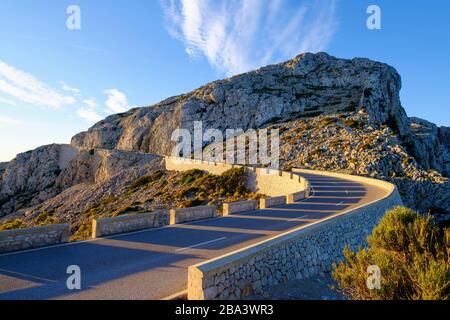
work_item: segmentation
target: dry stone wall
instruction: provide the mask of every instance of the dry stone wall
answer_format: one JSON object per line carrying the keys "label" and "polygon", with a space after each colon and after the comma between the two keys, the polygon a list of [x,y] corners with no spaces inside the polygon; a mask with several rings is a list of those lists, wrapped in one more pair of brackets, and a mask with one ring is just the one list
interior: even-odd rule
{"label": "dry stone wall", "polygon": [[217,210],[216,206],[199,206],[197,207],[184,208],[178,209],[174,209],[170,210],[170,225],[178,224],[183,223],[201,220],[213,218],[217,216]]}
{"label": "dry stone wall", "polygon": [[116,217],[96,219],[93,220],[93,225],[92,238],[96,238],[111,235],[124,233],[146,229],[162,227],[168,224],[168,213],[165,211],[156,211],[158,212],[153,212],[125,215]]}
{"label": "dry stone wall", "polygon": [[61,224],[59,225],[53,225],[49,226],[25,229],[9,230],[0,232],[0,253],[5,253],[15,251],[24,250],[47,246],[64,243],[69,241],[69,224]]}

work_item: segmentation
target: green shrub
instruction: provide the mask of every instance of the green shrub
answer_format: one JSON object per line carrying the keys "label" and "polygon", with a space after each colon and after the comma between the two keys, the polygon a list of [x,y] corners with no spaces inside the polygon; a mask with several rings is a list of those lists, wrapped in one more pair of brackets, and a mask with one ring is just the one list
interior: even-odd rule
{"label": "green shrub", "polygon": [[199,199],[195,198],[197,199],[192,199],[181,202],[178,206],[178,208],[185,208],[201,206],[206,204],[207,203],[203,200]]}
{"label": "green shrub", "polygon": [[70,237],[70,241],[78,241],[87,239],[91,237],[92,233],[92,221],[86,221],[75,227],[72,231],[72,236]]}
{"label": "green shrub", "polygon": [[3,222],[0,226],[0,231],[12,230],[19,229],[27,228],[27,226],[23,220],[18,218],[16,219]]}
{"label": "green shrub", "polygon": [[193,182],[206,175],[207,175],[206,172],[196,169],[192,169],[194,170],[190,170],[183,173],[181,177],[181,185],[185,185]]}
{"label": "green shrub", "polygon": [[[351,252],[347,247],[344,251],[345,260],[334,267],[333,276],[344,294],[353,299],[378,300],[423,300],[450,299],[449,229],[443,230],[438,228],[431,217],[424,217],[410,209],[401,206],[387,212],[379,224],[368,238],[368,248],[361,248],[356,252]],[[381,270],[381,290],[369,290],[366,284],[367,276],[367,268],[372,265],[377,265]]]}
{"label": "green shrub", "polygon": [[39,226],[41,227],[51,225],[60,223],[58,218],[53,216],[53,213],[46,212],[42,212],[36,219],[34,225]]}
{"label": "green shrub", "polygon": [[178,207],[189,207],[210,204],[214,204],[220,207],[222,202],[234,200],[242,200],[249,197],[251,193],[246,187],[246,173],[245,168],[235,168],[225,172],[221,175],[214,175],[198,170],[193,170],[185,172],[179,179],[182,187],[175,191],[171,191],[175,200],[182,200]]}
{"label": "green shrub", "polygon": [[156,172],[148,176],[142,177],[136,180],[129,186],[128,191],[129,194],[133,193],[142,188],[147,186],[152,185],[158,181],[164,176],[164,172],[162,171],[156,171]]}

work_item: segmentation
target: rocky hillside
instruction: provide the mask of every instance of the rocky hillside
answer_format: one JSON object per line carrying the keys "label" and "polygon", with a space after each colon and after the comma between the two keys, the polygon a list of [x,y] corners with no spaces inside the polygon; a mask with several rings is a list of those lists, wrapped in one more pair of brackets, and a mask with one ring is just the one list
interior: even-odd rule
{"label": "rocky hillside", "polygon": [[[0,216],[14,212],[21,209],[38,205],[45,201],[54,197],[70,187],[88,185],[110,181],[118,175],[127,172],[122,179],[132,179],[141,176],[161,167],[161,158],[154,155],[127,152],[119,150],[104,150],[100,149],[78,150],[68,145],[48,145],[19,155],[12,161],[5,166],[0,182]],[[113,193],[116,190],[108,190]]]}
{"label": "rocky hillside", "polygon": [[[397,185],[405,204],[424,213],[430,212],[436,214],[447,213],[450,208],[450,185],[448,179],[435,169],[425,169],[416,158],[411,155],[397,133],[387,125],[376,125],[370,123],[368,114],[363,111],[351,113],[343,113],[325,116],[321,116],[311,119],[293,121],[277,125],[281,132],[280,158],[284,168],[297,167],[319,170],[332,171],[371,177],[391,182]],[[432,140],[438,139],[431,131],[423,132],[422,138]],[[416,129],[419,124],[419,119],[413,119],[411,126]],[[443,148],[442,153],[448,156],[447,150]]]}
{"label": "rocky hillside", "polygon": [[[424,120],[408,117],[400,102],[401,79],[395,69],[385,64],[364,59],[338,59],[324,53],[314,54],[306,53],[287,62],[262,68],[258,70],[208,84],[187,94],[171,98],[153,106],[134,109],[122,114],[113,115],[98,123],[88,130],[73,137],[71,146],[45,146],[19,156],[9,164],[0,164],[0,211],[3,215],[23,212],[55,197],[63,197],[64,191],[78,189],[80,193],[92,193],[88,186],[101,181],[106,187],[109,181],[121,173],[126,177],[132,179],[156,171],[158,160],[149,154],[170,154],[174,145],[170,138],[175,129],[184,128],[193,132],[193,121],[203,121],[203,129],[257,129],[275,125],[283,130],[281,160],[284,165],[343,171],[395,181],[399,187],[406,202],[422,211],[450,211],[447,177],[450,173],[450,129],[436,126]],[[103,193],[115,193],[112,183]]]}

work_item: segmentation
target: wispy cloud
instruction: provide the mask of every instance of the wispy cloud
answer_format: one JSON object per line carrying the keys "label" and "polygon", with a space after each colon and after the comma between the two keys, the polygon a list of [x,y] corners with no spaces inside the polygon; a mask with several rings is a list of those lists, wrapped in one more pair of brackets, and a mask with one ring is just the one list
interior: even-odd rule
{"label": "wispy cloud", "polygon": [[13,125],[22,124],[22,121],[17,120],[12,118],[0,115],[0,124],[11,124]]}
{"label": "wispy cloud", "polygon": [[0,104],[6,104],[11,106],[15,106],[16,104],[16,102],[12,100],[8,99],[7,99],[0,97]]}
{"label": "wispy cloud", "polygon": [[[78,107],[74,110],[76,114],[90,123],[99,121],[108,115],[115,113],[121,113],[130,109],[127,96],[122,92],[115,88],[106,90],[103,92],[106,96],[105,104],[98,104],[94,98],[87,98],[83,97],[81,90],[67,84],[63,81],[58,82],[61,86],[60,90],[66,92],[66,94],[62,94],[40,81],[32,75],[24,71],[18,69],[4,62],[0,61],[0,91],[16,99],[14,101],[0,96],[0,104],[17,105],[16,101],[36,106],[42,106],[56,109],[68,105]],[[7,124],[17,124],[21,122],[11,118],[0,116],[0,123]]]}
{"label": "wispy cloud", "polygon": [[57,91],[51,88],[37,79],[32,75],[7,64],[4,62],[0,61],[0,91],[1,91],[23,102],[38,106],[53,108],[58,108],[65,105],[74,104],[76,100],[74,97],[58,93]]}
{"label": "wispy cloud", "polygon": [[86,108],[82,107],[84,108],[79,108],[77,111],[77,115],[85,120],[90,123],[94,123],[99,121],[103,119],[104,117],[96,112],[95,109],[87,107]]}
{"label": "wispy cloud", "polygon": [[95,102],[95,99],[94,98],[90,98],[88,99],[84,99],[83,102],[85,104],[91,108],[95,108],[99,105]]}
{"label": "wispy cloud", "polygon": [[90,99],[85,99],[82,101],[84,105],[83,107],[77,109],[77,115],[82,118],[86,120],[89,123],[94,123],[100,121],[107,115],[102,112],[98,110],[99,106],[96,102],[94,98],[88,98]]}
{"label": "wispy cloud", "polygon": [[62,90],[69,92],[73,94],[78,95],[81,93],[81,90],[70,86],[65,83],[64,81],[60,81],[61,86]]}
{"label": "wispy cloud", "polygon": [[261,0],[243,0],[239,1],[221,0],[217,1],[205,0],[161,0],[167,23],[167,27],[170,34],[184,43],[187,52],[191,57],[205,56],[213,67],[220,71],[230,75],[243,72],[277,61],[290,58],[302,52],[317,52],[326,50],[336,28],[335,16],[336,0],[312,0],[298,1],[276,0],[271,1]]}
{"label": "wispy cloud", "polygon": [[128,102],[127,96],[122,92],[114,88],[103,91],[106,96],[106,100],[103,105],[99,105],[94,98],[85,99],[81,102],[83,102],[84,106],[77,109],[77,115],[84,119],[90,123],[99,121],[109,115],[116,113],[121,113],[126,111],[131,108]]}
{"label": "wispy cloud", "polygon": [[126,111],[130,108],[126,95],[118,90],[114,88],[113,89],[109,89],[104,91],[104,92],[107,96],[107,100],[106,100],[105,104],[108,109],[107,111],[111,113],[121,113]]}

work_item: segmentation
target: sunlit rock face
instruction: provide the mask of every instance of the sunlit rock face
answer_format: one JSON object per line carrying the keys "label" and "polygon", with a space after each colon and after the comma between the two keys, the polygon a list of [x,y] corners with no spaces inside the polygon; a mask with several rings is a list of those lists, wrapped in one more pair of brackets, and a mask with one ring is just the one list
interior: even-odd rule
{"label": "sunlit rock face", "polygon": [[187,94],[171,98],[153,106],[131,110],[126,113],[112,116],[96,124],[87,132],[80,133],[73,138],[72,145],[78,148],[94,148],[119,149],[164,154],[170,154],[174,144],[170,139],[172,132],[179,127],[193,130],[193,121],[203,121],[203,128],[216,128],[223,131],[229,128],[255,129],[260,128],[273,121],[291,120],[300,117],[312,117],[324,114],[363,109],[369,114],[370,121],[376,124],[388,123],[404,137],[414,151],[423,152],[411,135],[409,121],[399,99],[401,80],[395,69],[385,64],[365,59],[338,59],[324,53],[314,54],[306,53],[287,62],[262,68],[258,70],[208,84]]}
{"label": "sunlit rock face", "polygon": [[[144,175],[153,170],[146,170],[149,165],[154,166],[155,161],[160,162],[159,157],[148,154],[135,153],[118,150],[79,150],[68,145],[55,145],[43,146],[34,150],[20,154],[12,161],[3,165],[0,172],[2,178],[0,182],[0,217],[17,210],[38,205],[56,196],[66,189],[76,185],[105,183],[120,174],[138,167]],[[108,191],[113,193],[116,191],[113,187]],[[129,173],[130,178],[134,176]],[[161,167],[156,166],[159,170]]]}

